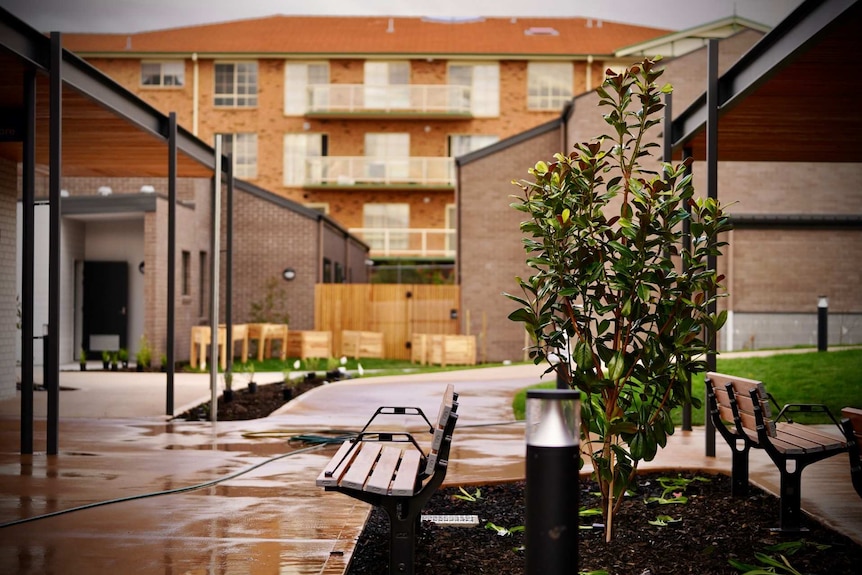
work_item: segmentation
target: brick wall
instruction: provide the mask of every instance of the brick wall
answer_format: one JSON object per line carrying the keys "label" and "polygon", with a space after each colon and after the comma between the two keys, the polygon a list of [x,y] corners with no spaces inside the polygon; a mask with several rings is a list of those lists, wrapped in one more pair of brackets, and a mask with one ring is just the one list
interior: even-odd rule
{"label": "brick wall", "polygon": [[[0,399],[14,397],[16,390],[16,345],[20,342],[21,332],[15,328],[18,319],[16,297],[18,292],[15,274],[7,272],[0,276],[0,346]],[[0,265],[5,270],[16,270],[17,190],[17,167],[15,163],[0,158]]]}
{"label": "brick wall", "polygon": [[[512,196],[521,192],[511,181],[527,178],[527,169],[533,166],[538,159],[549,158],[560,148],[561,130],[555,129],[548,132],[484,158],[464,165],[461,170],[459,205],[459,275],[462,288],[462,318],[471,317],[470,333],[480,333],[484,321],[487,326],[486,339],[478,355],[490,361],[523,360],[524,332],[522,325],[508,320],[506,316],[519,306],[503,296],[502,292],[520,294],[515,277],[527,277],[530,273],[524,262],[526,257],[519,232],[519,223],[525,219],[524,214],[511,208]],[[466,332],[468,326],[462,326],[462,332]]]}

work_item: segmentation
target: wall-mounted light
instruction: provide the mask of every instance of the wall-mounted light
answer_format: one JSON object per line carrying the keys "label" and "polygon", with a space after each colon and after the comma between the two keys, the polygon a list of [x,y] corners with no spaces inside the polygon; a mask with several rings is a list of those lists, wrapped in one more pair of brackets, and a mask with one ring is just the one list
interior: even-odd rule
{"label": "wall-mounted light", "polygon": [[142,193],[153,193],[156,191],[155,190],[154,186],[147,184],[141,186],[140,191]]}
{"label": "wall-mounted light", "polygon": [[139,273],[144,274],[145,272],[145,262],[143,261],[141,261],[138,266],[138,269]]}
{"label": "wall-mounted light", "polygon": [[294,269],[292,268],[285,268],[283,272],[282,273],[282,277],[287,281],[291,281],[296,278],[296,273]]}
{"label": "wall-mounted light", "polygon": [[109,186],[101,186],[97,189],[97,193],[102,196],[108,196],[112,194],[112,188]]}

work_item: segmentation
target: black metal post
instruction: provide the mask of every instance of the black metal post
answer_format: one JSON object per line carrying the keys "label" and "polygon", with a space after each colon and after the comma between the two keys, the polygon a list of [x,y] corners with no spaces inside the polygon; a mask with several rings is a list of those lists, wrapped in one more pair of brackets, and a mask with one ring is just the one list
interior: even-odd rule
{"label": "black metal post", "polygon": [[[708,43],[708,76],[707,99],[706,146],[707,192],[709,198],[718,199],[718,183],[717,179],[718,163],[718,68],[719,44],[717,39],[710,39]],[[705,451],[707,456],[715,457],[715,429],[710,418],[706,416],[705,427],[706,446]],[[710,343],[710,350],[707,354],[707,371],[716,371],[717,361],[717,342],[714,338]],[[717,257],[710,254],[707,258],[707,269],[716,271],[717,265]],[[713,300],[708,306],[708,314],[715,314],[717,309],[714,299],[714,293],[709,293]]]}
{"label": "black metal post", "polygon": [[822,295],[818,297],[818,320],[817,331],[818,335],[817,339],[818,343],[818,351],[822,352],[827,351],[828,343],[828,296]]}
{"label": "black metal post", "polygon": [[51,63],[50,77],[49,150],[49,258],[48,281],[49,285],[48,312],[47,354],[43,359],[45,370],[44,386],[47,392],[47,455],[56,455],[59,450],[59,339],[61,266],[60,255],[61,197],[60,193],[62,165],[62,40],[60,32],[52,32],[50,37]]}
{"label": "black metal post", "polygon": [[532,389],[527,392],[526,471],[526,575],[560,575],[578,572],[579,505],[579,392],[575,390]]}
{"label": "black metal post", "polygon": [[226,248],[225,303],[226,338],[227,360],[225,374],[232,373],[233,354],[232,291],[232,268],[233,212],[233,155],[229,153],[226,167],[227,193],[226,204]]}
{"label": "black metal post", "polygon": [[167,296],[167,328],[166,355],[167,359],[166,388],[166,415],[172,418],[174,410],[175,331],[175,304],[176,282],[176,209],[177,149],[177,121],[175,112],[170,112],[169,117],[168,132],[168,253]]}
{"label": "black metal post", "polygon": [[21,313],[21,421],[20,450],[22,454],[33,454],[34,380],[34,332],[33,327],[34,293],[35,220],[34,216],[35,202],[36,91],[36,73],[32,69],[25,73],[24,84],[25,128],[22,156],[22,280]]}

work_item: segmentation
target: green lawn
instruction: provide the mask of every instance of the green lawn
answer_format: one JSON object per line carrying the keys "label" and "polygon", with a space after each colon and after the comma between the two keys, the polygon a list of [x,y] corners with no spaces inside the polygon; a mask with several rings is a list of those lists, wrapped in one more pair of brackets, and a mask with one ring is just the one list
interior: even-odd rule
{"label": "green lawn", "polygon": [[[717,371],[738,376],[762,381],[779,404],[796,403],[821,403],[826,405],[836,418],[840,417],[840,409],[847,406],[862,407],[862,350],[855,349],[825,353],[814,352],[795,354],[782,354],[764,357],[748,358],[717,358]],[[693,395],[704,401],[704,374],[699,374],[692,380]],[[521,391],[512,403],[516,418],[523,418],[525,391]],[[824,415],[813,414],[793,418],[804,423],[829,423],[828,418]],[[704,425],[704,408],[692,410],[692,421],[694,425]],[[681,424],[681,409],[674,416],[675,424]],[[539,387],[554,387],[554,382],[545,382]]]}

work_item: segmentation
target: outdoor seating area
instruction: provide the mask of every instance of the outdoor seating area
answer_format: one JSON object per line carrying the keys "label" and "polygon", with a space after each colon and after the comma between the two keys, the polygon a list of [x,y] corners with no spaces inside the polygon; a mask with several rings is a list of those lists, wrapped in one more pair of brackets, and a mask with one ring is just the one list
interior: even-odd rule
{"label": "outdoor seating area", "polygon": [[[399,573],[414,574],[414,552],[420,515],[423,507],[445,479],[454,429],[457,421],[457,397],[453,384],[446,387],[436,418],[432,424],[420,408],[400,406],[383,406],[378,408],[355,438],[345,441],[317,478],[316,484],[328,491],[337,491],[385,510],[390,520],[389,559],[389,574],[394,575]],[[420,417],[429,426],[432,436],[430,448],[425,453],[411,432],[378,431],[372,425],[378,416],[405,415]]]}
{"label": "outdoor seating area", "polygon": [[790,414],[796,412],[829,412],[824,406],[807,404],[803,405],[787,404],[773,418],[770,403],[771,399],[762,382],[734,376],[711,372],[706,376],[709,409],[715,427],[726,441],[732,452],[732,494],[739,496],[747,495],[749,484],[748,460],[750,448],[764,449],[780,472],[780,532],[796,532],[802,530],[801,492],[803,471],[808,465],[847,451],[848,443],[840,433],[841,429],[832,417],[837,433],[833,435],[792,421]]}

